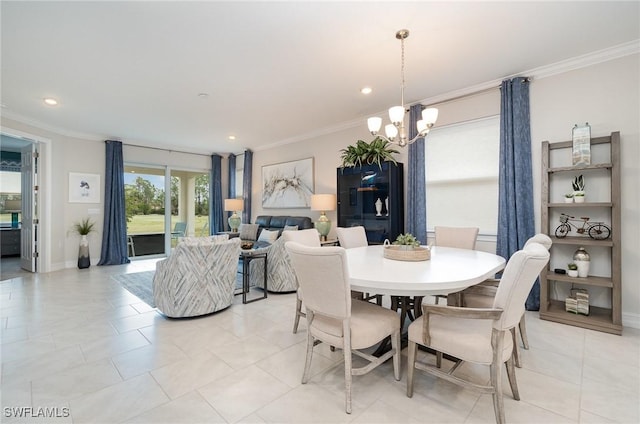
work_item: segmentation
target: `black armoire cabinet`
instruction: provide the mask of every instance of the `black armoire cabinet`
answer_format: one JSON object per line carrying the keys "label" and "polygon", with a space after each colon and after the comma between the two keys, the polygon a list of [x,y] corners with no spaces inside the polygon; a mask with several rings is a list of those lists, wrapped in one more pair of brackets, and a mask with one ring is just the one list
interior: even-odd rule
{"label": "black armoire cabinet", "polygon": [[337,202],[338,226],[342,227],[361,226],[365,228],[369,244],[382,244],[386,238],[393,242],[398,235],[404,232],[403,164],[399,163],[396,165],[390,162],[384,162],[381,169],[377,164],[358,167],[337,168],[337,189],[338,195]]}

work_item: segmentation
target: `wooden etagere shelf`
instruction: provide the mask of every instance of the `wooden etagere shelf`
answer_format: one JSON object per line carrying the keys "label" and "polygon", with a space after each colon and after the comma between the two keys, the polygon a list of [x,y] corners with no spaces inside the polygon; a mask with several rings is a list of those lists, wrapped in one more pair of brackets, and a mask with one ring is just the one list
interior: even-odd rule
{"label": "wooden etagere shelf", "polygon": [[[620,193],[620,132],[613,132],[610,136],[600,137],[591,139],[591,146],[608,143],[610,150],[610,162],[586,165],[550,167],[552,151],[562,149],[559,153],[571,157],[573,145],[572,141],[554,143],[542,142],[542,185],[541,193],[542,197],[541,230],[552,238],[554,245],[590,246],[609,248],[611,265],[611,276],[589,276],[585,278],[576,278],[554,273],[550,266],[540,274],[541,292],[540,319],[616,334],[622,334],[621,309],[621,216]],[[600,202],[570,203],[553,202],[550,196],[550,189],[555,175],[571,172],[584,174],[586,177],[591,171],[609,171],[610,187],[610,201]],[[578,216],[580,210],[587,208],[609,211],[611,219],[611,237],[604,240],[597,240],[582,236],[555,237],[555,222],[551,222],[552,211],[562,208],[573,209]],[[589,316],[573,314],[565,311],[564,299],[551,299],[551,284],[590,286],[605,288],[610,292],[611,308],[606,308],[590,306]],[[552,258],[554,253],[552,246],[551,252]]]}

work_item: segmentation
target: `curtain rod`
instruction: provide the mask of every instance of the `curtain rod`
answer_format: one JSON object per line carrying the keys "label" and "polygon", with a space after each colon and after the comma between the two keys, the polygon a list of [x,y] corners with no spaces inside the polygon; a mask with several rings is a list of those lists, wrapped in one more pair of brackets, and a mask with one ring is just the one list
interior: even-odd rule
{"label": "curtain rod", "polygon": [[[423,109],[428,107],[442,104],[454,101],[473,96],[477,95],[497,89],[501,89],[501,85],[493,85],[486,88],[471,92],[463,94],[432,103],[427,106],[423,105]],[[531,81],[531,77],[525,77],[520,83],[526,83]]]}

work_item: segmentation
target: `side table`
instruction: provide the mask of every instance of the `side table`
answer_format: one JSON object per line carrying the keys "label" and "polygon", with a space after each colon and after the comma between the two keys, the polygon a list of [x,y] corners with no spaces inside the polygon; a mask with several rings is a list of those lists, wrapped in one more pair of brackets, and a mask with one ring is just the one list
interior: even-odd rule
{"label": "side table", "polygon": [[234,238],[239,237],[239,232],[225,231],[221,231],[216,233],[216,235],[219,235],[228,234],[229,238],[230,239]]}
{"label": "side table", "polygon": [[[251,249],[241,250],[240,257],[242,261],[243,270],[242,271],[242,300],[243,304],[249,303],[267,298],[267,250],[259,251]],[[264,259],[264,279],[263,290],[264,292],[262,297],[258,297],[248,300],[247,295],[250,290],[250,262],[255,259]]]}
{"label": "side table", "polygon": [[339,246],[339,242],[338,239],[328,239],[326,240],[321,240],[320,242],[321,246]]}

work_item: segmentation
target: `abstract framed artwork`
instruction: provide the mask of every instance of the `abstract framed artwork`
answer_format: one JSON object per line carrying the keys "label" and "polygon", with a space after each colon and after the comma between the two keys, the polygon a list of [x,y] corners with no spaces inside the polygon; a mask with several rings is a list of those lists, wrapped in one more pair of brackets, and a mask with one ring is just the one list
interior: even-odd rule
{"label": "abstract framed artwork", "polygon": [[262,204],[263,208],[309,208],[311,195],[314,191],[314,163],[313,158],[307,158],[298,160],[262,166]]}
{"label": "abstract framed artwork", "polygon": [[75,173],[69,172],[69,203],[100,203],[100,174]]}

